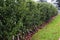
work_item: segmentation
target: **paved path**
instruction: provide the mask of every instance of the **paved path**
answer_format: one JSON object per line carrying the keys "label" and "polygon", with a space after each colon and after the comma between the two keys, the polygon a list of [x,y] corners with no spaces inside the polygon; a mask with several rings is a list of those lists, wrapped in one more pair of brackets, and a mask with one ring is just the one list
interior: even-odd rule
{"label": "paved path", "polygon": [[58,10],[58,13],[60,13],[60,10]]}
{"label": "paved path", "polygon": [[58,7],[58,12],[60,15],[60,7]]}

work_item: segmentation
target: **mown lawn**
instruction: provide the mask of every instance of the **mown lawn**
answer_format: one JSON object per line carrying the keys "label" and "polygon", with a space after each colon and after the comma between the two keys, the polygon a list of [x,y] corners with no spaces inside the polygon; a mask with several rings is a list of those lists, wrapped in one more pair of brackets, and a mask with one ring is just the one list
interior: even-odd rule
{"label": "mown lawn", "polygon": [[42,29],[40,29],[37,33],[32,36],[31,40],[59,40],[60,36],[60,15],[57,15],[53,20]]}

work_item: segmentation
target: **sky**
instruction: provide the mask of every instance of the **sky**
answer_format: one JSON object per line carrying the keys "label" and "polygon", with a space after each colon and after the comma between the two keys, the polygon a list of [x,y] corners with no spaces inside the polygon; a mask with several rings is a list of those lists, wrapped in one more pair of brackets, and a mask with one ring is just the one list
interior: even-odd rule
{"label": "sky", "polygon": [[[55,5],[54,3],[56,3],[56,0],[53,1],[52,0],[47,0],[47,2],[51,3],[51,4]],[[35,2],[40,0],[34,0]],[[52,1],[52,2],[51,1]]]}
{"label": "sky", "polygon": [[[48,0],[46,1],[51,3],[51,0]],[[34,0],[35,2],[40,0]]]}
{"label": "sky", "polygon": [[36,1],[38,0],[33,0]]}
{"label": "sky", "polygon": [[51,2],[51,0],[47,0],[47,2]]}

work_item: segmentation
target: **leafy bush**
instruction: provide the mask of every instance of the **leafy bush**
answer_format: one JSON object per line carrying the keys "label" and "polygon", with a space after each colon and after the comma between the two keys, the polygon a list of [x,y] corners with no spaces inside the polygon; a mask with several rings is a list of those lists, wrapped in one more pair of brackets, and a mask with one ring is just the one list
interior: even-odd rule
{"label": "leafy bush", "polygon": [[[24,11],[23,16],[24,16],[23,19],[23,27],[24,25],[23,29],[23,33],[24,35],[23,36],[27,35],[25,34],[32,32],[30,31],[34,32],[38,26],[42,24],[44,22],[48,20],[53,16],[56,16],[58,13],[57,8],[52,5],[48,3],[43,2],[45,3],[37,3],[37,4],[33,2],[27,2],[26,5],[27,10]],[[24,15],[24,13],[25,13],[25,14]]]}
{"label": "leafy bush", "polygon": [[49,19],[53,16],[57,15],[58,13],[57,8],[52,5],[53,4],[42,2],[44,3],[39,3],[37,4],[39,9],[42,14],[41,13],[42,19],[43,20],[48,20]]}
{"label": "leafy bush", "polygon": [[[20,15],[24,9],[22,8],[24,7],[23,4],[26,4],[22,1],[24,0],[21,1],[19,0],[15,2],[15,0],[4,0],[6,1],[2,0],[0,2],[1,2],[0,7],[0,40],[10,40],[10,36],[16,35],[20,29],[23,25],[21,15]],[[22,2],[22,3],[21,4],[21,2]]]}
{"label": "leafy bush", "polygon": [[32,31],[32,32],[35,31],[36,28],[44,22],[49,19],[53,16],[57,15],[57,9],[52,5],[48,3],[37,3],[33,2],[29,1],[31,2],[26,2],[22,0],[17,0],[15,3],[15,0],[5,0],[7,1],[1,0],[3,1],[0,1],[1,2],[0,7],[0,40],[12,40],[12,36],[14,35],[17,36],[15,35],[20,34],[20,36],[22,39],[21,40],[25,39],[22,37],[24,37],[29,33]]}

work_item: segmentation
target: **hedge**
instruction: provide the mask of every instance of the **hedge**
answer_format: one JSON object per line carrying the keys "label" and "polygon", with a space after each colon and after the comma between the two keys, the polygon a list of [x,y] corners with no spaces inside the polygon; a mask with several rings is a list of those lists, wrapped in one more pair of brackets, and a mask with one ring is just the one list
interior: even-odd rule
{"label": "hedge", "polygon": [[27,2],[26,2],[22,0],[23,1],[19,0],[15,1],[16,0],[5,0],[7,1],[1,0],[3,1],[0,1],[1,2],[0,7],[0,40],[12,40],[12,36],[14,35],[15,36],[19,34],[21,39],[22,40],[24,40],[24,38],[28,33],[33,32],[34,32],[37,27],[38,29],[38,26],[42,24],[46,21],[50,19],[52,16],[56,16],[58,13],[57,8],[52,5],[49,3],[36,3],[31,1]]}
{"label": "hedge", "polygon": [[23,34],[25,34],[25,35],[31,32],[33,32],[37,29],[35,28],[39,28],[37,27],[42,24],[46,21],[53,17],[54,15],[55,17],[58,13],[57,8],[52,5],[53,4],[42,2],[44,3],[37,3],[37,4],[33,2],[27,2],[28,7],[27,5],[28,10],[27,13],[25,12],[26,15],[23,17],[23,23],[24,27],[23,30]]}

